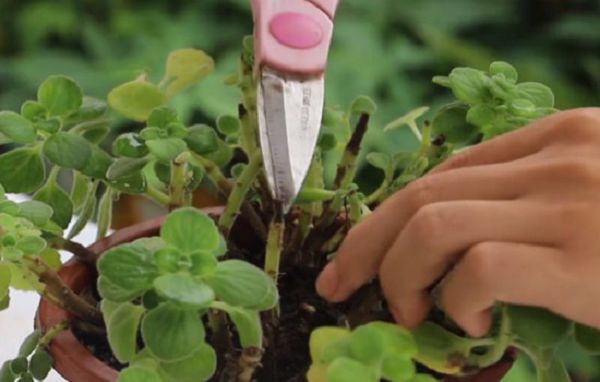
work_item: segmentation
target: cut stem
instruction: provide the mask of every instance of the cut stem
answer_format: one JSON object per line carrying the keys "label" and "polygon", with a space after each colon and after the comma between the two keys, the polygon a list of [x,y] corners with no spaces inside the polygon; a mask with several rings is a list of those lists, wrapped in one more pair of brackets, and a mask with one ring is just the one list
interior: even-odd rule
{"label": "cut stem", "polygon": [[277,284],[281,259],[281,255],[283,250],[283,244],[285,229],[284,217],[282,208],[277,208],[276,213],[269,227],[269,232],[267,240],[265,262],[264,270]]}
{"label": "cut stem", "polygon": [[38,342],[38,346],[42,348],[47,348],[56,336],[69,328],[69,324],[66,320],[58,324],[51,327],[46,330],[43,335]]}

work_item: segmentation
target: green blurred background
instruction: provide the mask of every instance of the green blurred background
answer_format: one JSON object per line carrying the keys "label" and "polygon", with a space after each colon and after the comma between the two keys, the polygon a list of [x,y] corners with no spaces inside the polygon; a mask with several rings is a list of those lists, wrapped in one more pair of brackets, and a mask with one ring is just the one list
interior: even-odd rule
{"label": "green blurred background", "polygon": [[[446,73],[456,66],[469,66],[484,69],[494,60],[505,60],[515,64],[523,80],[533,80],[547,84],[555,91],[559,108],[600,105],[600,0],[343,0],[338,16],[327,76],[327,101],[329,105],[347,106],[355,96],[362,94],[375,98],[380,108],[367,143],[375,150],[414,146],[414,140],[404,133],[384,137],[379,127],[419,105],[440,105],[450,95],[432,85],[431,76]],[[68,74],[81,83],[87,95],[103,97],[116,85],[134,78],[144,70],[157,80],[162,76],[164,59],[172,49],[196,46],[216,58],[217,74],[175,99],[174,104],[186,119],[195,122],[209,122],[222,113],[234,113],[238,100],[237,90],[223,85],[223,78],[235,70],[242,37],[253,30],[248,0],[0,0],[0,109],[18,109],[23,101],[33,96],[38,84],[50,74]],[[600,364],[597,359],[583,356],[577,347],[567,344],[560,352],[568,360],[578,381],[591,381],[600,374]],[[526,382],[533,379],[525,361],[521,363],[505,381]]]}

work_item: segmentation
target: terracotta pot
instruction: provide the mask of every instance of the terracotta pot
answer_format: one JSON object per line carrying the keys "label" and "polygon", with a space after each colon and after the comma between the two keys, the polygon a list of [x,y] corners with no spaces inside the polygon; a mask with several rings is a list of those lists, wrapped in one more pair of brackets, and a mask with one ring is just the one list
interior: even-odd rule
{"label": "terracotta pot", "polygon": [[[116,382],[119,373],[95,357],[75,336],[71,330],[60,333],[52,342],[49,349],[55,361],[54,369],[68,381],[75,382]],[[112,247],[141,238],[158,235],[164,217],[160,217],[133,226],[122,229],[90,246],[89,249],[98,256]],[[58,272],[65,283],[77,293],[81,292],[90,282],[96,278],[96,270],[74,259],[66,263]],[[514,354],[509,354],[503,361],[473,376],[460,379],[446,378],[443,382],[499,382],[510,368],[514,360]],[[71,318],[70,314],[47,301],[43,299],[40,303],[36,319],[36,326],[43,329],[51,327]],[[223,208],[206,208],[202,210],[210,214],[219,214]]]}

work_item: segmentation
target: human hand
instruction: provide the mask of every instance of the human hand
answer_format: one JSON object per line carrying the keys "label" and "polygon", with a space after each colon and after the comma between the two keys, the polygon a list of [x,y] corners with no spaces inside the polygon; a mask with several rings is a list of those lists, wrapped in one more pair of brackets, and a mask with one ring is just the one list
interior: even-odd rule
{"label": "human hand", "polygon": [[325,269],[317,281],[317,292],[334,303],[342,301],[378,274],[386,298],[396,321],[410,328],[417,326],[425,319],[432,305],[428,289],[442,277],[440,303],[447,314],[472,336],[481,336],[487,333],[492,323],[491,309],[496,302],[542,307],[584,324],[600,328],[600,154],[600,107],[561,112],[519,130],[482,143],[453,157],[387,200],[362,223],[352,229],[335,258]]}

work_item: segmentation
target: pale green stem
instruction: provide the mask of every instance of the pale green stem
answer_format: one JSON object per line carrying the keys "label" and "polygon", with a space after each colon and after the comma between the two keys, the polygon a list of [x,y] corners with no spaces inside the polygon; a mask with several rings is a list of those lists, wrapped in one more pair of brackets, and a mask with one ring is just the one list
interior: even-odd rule
{"label": "pale green stem", "polygon": [[264,269],[267,274],[277,283],[279,272],[282,251],[283,249],[283,243],[285,227],[284,221],[282,216],[276,216],[271,223],[269,227],[269,231],[267,240],[265,262]]}
{"label": "pale green stem", "polygon": [[163,206],[168,207],[171,203],[171,198],[167,194],[155,187],[150,185],[149,184],[146,190],[145,195],[145,196],[159,204]]}
{"label": "pale green stem", "polygon": [[46,330],[43,335],[38,342],[38,346],[43,348],[47,348],[55,337],[59,334],[68,329],[69,325],[68,321],[63,321],[58,324],[51,327]]}
{"label": "pale green stem", "polygon": [[424,137],[420,131],[419,130],[416,122],[414,121],[408,124],[409,127],[412,132],[419,141],[419,142],[423,142]]}
{"label": "pale green stem", "polygon": [[500,360],[513,340],[513,336],[511,334],[511,324],[506,305],[502,305],[502,310],[500,327],[493,346],[483,355],[474,357],[479,367],[484,368],[494,364]]}
{"label": "pale green stem", "polygon": [[262,160],[261,152],[256,152],[250,159],[250,161],[236,182],[234,187],[229,196],[227,204],[225,209],[219,220],[219,226],[224,235],[227,237],[235,221],[236,216],[239,215],[241,208],[247,194],[258,175],[261,168]]}
{"label": "pale green stem", "polygon": [[191,193],[188,191],[187,186],[189,180],[188,169],[188,164],[190,153],[184,152],[171,162],[171,174],[169,192],[170,190],[171,208],[174,208],[191,205]]}
{"label": "pale green stem", "polygon": [[203,168],[205,172],[208,177],[217,187],[222,195],[223,195],[227,198],[231,192],[233,187],[232,183],[228,180],[217,165],[213,162],[197,154],[192,153],[192,160],[199,166]]}

